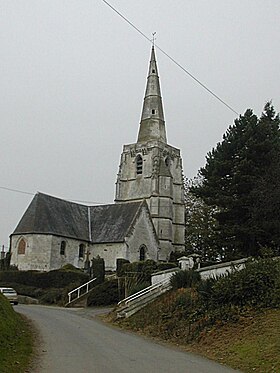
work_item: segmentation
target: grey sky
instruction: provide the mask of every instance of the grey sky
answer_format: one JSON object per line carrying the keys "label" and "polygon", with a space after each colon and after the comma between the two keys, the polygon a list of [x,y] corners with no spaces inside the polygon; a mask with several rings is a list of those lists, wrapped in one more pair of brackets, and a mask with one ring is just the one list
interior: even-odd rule
{"label": "grey sky", "polygon": [[[101,0],[0,0],[0,45],[1,49],[0,70],[0,112],[1,186],[35,193],[39,191],[62,198],[103,203],[113,203],[115,182],[122,146],[136,141],[150,54],[150,44],[115,13]],[[110,0],[108,1],[148,36],[156,30],[156,43],[236,110],[241,113],[251,107],[258,116],[266,101],[272,99],[276,110],[280,112],[280,71],[279,67],[280,23],[280,2],[276,0],[133,0]],[[166,120],[168,143],[181,149],[186,177],[193,177],[204,163],[206,153],[213,148],[237,116],[207,93],[161,53],[156,50]],[[8,238],[33,197],[0,189],[0,244],[8,247]]]}

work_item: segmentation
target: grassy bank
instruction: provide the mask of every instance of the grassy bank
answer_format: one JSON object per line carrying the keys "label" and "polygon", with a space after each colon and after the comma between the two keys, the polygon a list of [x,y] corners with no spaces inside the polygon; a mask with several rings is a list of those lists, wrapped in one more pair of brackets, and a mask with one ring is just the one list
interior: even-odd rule
{"label": "grassy bank", "polygon": [[23,319],[20,315],[16,313],[8,301],[0,293],[0,349],[1,353],[0,364],[0,373],[17,373],[26,372],[26,370],[31,361],[33,346],[33,334],[30,326],[27,320]]}
{"label": "grassy bank", "polygon": [[179,346],[187,351],[200,354],[211,359],[239,370],[245,373],[276,373],[280,372],[280,309],[248,310],[235,321],[225,322],[217,321],[214,325],[206,327],[190,341],[189,336],[189,328],[181,312],[176,312],[173,308],[172,304],[182,298],[182,289],[165,295],[160,299],[140,311],[128,319],[117,321],[117,325],[128,330],[132,330],[144,335]]}
{"label": "grassy bank", "polygon": [[274,373],[280,372],[280,309],[266,310],[261,313],[250,313],[245,317],[240,318],[239,321],[233,324],[221,325],[217,325],[203,334],[200,339],[189,346],[189,350],[203,355],[215,360],[226,364],[243,372]]}
{"label": "grassy bank", "polygon": [[118,325],[158,339],[179,345],[190,351],[198,353],[220,362],[239,369],[244,372],[280,373],[280,261],[267,259],[247,263],[244,269],[216,279],[200,280],[195,273],[181,271],[175,274],[171,281],[173,289],[128,319],[122,320],[114,320]]}

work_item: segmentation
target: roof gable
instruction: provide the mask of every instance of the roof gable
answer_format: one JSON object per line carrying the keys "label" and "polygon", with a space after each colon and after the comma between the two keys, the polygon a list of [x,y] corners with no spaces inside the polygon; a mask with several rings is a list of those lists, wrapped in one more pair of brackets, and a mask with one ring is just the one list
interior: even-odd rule
{"label": "roof gable", "polygon": [[16,228],[13,234],[23,234],[30,233],[59,235],[67,237],[71,237],[83,240],[88,240],[89,235],[88,232],[88,207],[86,206],[64,200],[41,193],[37,193],[30,204]]}

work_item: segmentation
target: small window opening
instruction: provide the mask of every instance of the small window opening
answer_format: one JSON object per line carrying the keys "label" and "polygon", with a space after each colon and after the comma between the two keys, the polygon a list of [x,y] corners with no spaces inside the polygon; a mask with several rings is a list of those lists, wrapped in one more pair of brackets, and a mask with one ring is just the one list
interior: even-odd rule
{"label": "small window opening", "polygon": [[26,246],[26,241],[22,238],[19,243],[18,246],[18,253],[19,255],[23,255],[25,254]]}
{"label": "small window opening", "polygon": [[137,175],[138,175],[142,174],[143,170],[143,160],[141,156],[139,154],[136,159],[136,171]]}
{"label": "small window opening", "polygon": [[152,69],[152,73],[155,73],[156,72],[155,69]]}
{"label": "small window opening", "polygon": [[66,243],[65,241],[62,241],[60,247],[60,255],[65,255]]}
{"label": "small window opening", "polygon": [[170,165],[170,158],[168,157],[165,158],[165,163],[168,168]]}
{"label": "small window opening", "polygon": [[156,110],[154,109],[152,109],[152,114],[155,114],[156,112]]}
{"label": "small window opening", "polygon": [[83,259],[84,257],[85,250],[85,246],[84,244],[80,244],[79,247],[79,259]]}
{"label": "small window opening", "polygon": [[147,246],[143,245],[140,247],[139,254],[139,260],[141,261],[145,261],[146,257],[146,247]]}

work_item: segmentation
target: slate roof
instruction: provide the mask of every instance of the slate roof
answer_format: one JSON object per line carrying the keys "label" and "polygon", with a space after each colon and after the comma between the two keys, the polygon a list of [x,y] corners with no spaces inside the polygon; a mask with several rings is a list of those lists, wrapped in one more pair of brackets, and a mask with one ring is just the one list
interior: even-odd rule
{"label": "slate roof", "polygon": [[[87,241],[94,243],[123,242],[130,229],[137,214],[144,202],[135,202],[120,204],[116,204],[97,206],[87,206],[71,202],[41,193],[37,193],[33,199],[14,231],[11,235],[26,234],[50,234]],[[91,235],[89,235],[89,227],[91,227]]]}
{"label": "slate roof", "polygon": [[93,206],[90,208],[91,214],[91,221],[92,241],[96,243],[107,242],[122,242],[128,233],[131,226],[143,202],[130,202],[128,203],[107,205],[97,206]]}
{"label": "slate roof", "polygon": [[71,202],[51,196],[41,193],[37,193],[31,202],[16,228],[13,234],[25,234],[29,233],[46,234],[51,234],[80,239],[83,240],[88,240],[89,235],[88,232],[88,210],[87,206]]}

